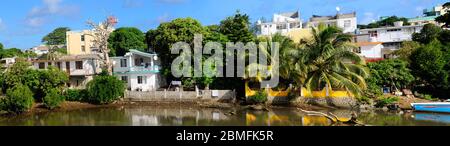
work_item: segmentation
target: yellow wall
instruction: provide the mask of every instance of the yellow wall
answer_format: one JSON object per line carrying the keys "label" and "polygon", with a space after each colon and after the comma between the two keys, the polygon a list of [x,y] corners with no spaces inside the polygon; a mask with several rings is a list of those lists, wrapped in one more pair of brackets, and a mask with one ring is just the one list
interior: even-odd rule
{"label": "yellow wall", "polygon": [[312,38],[312,30],[311,28],[307,28],[305,29],[296,29],[292,30],[287,33],[287,36],[292,39],[295,43],[299,43],[301,39],[308,39]]}
{"label": "yellow wall", "polygon": [[[86,30],[80,32],[72,31],[67,32],[66,36],[67,46],[67,51],[68,55],[74,55],[91,54],[91,47],[93,47],[93,43],[92,42],[93,38],[90,34],[90,31]],[[83,43],[81,40],[81,36],[83,35],[85,36],[85,40]],[[85,50],[83,53],[82,49],[82,46],[85,46]]]}
{"label": "yellow wall", "polygon": [[[354,97],[352,94],[346,91],[337,91],[329,90],[329,96],[327,96],[327,92],[325,88],[321,91],[312,91],[312,93],[305,88],[302,88],[301,91],[304,97],[324,98],[330,97],[334,98],[349,97]],[[268,95],[272,97],[287,97],[291,91],[290,90],[284,91],[274,91],[271,89],[269,89],[269,93]],[[254,95],[258,92],[251,89],[250,88],[246,82],[245,89],[245,93],[246,97],[254,96]]]}

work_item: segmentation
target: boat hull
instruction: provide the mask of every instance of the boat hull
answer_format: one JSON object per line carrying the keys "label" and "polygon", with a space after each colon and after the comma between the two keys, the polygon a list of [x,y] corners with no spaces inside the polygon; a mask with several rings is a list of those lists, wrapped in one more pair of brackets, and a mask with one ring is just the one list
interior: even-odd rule
{"label": "boat hull", "polygon": [[450,103],[412,103],[411,105],[413,109],[414,110],[416,111],[429,112],[448,113],[450,113]]}

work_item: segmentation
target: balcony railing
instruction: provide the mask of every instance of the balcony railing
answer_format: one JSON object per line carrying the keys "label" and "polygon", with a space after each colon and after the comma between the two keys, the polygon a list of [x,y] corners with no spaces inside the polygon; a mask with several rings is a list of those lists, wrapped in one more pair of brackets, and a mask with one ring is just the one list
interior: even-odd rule
{"label": "balcony railing", "polygon": [[135,72],[159,72],[160,68],[159,66],[155,65],[153,66],[146,66],[148,67],[142,66],[134,66],[130,68],[130,71]]}

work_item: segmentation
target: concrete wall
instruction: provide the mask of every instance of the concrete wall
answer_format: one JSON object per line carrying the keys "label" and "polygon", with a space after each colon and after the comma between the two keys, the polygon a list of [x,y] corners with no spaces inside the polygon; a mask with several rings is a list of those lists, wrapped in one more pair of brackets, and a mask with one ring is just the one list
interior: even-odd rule
{"label": "concrete wall", "polygon": [[361,55],[368,58],[382,58],[383,56],[382,50],[383,46],[382,44],[377,44],[379,45],[371,45],[365,46],[361,46]]}
{"label": "concrete wall", "polygon": [[[87,54],[91,54],[91,48],[93,48],[93,42],[91,42],[95,39],[90,35],[88,34],[92,34],[91,31],[85,30],[81,31],[70,31],[66,33],[67,49],[67,53],[70,55],[76,55]],[[81,38],[84,34],[85,40],[81,42]],[[85,51],[82,50],[82,46],[85,46]]]}
{"label": "concrete wall", "polygon": [[131,91],[127,91],[125,98],[126,100],[135,101],[203,101],[203,100],[219,102],[227,102],[234,101],[236,97],[236,93],[234,91],[228,90],[216,90],[218,94],[217,95],[219,96],[213,97],[212,92],[213,94],[213,90],[201,90],[200,92],[192,91],[157,91],[143,92]]}

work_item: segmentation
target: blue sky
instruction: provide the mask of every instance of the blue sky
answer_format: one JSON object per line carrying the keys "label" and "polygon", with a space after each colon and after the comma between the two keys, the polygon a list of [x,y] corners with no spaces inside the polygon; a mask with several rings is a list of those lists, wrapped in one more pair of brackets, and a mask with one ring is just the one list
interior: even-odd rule
{"label": "blue sky", "polygon": [[422,9],[445,3],[447,0],[2,0],[0,7],[0,42],[7,47],[14,47],[25,49],[41,44],[41,38],[57,27],[64,26],[69,27],[73,30],[78,30],[87,29],[85,24],[86,20],[100,21],[109,15],[114,15],[119,18],[119,22],[118,27],[125,26],[137,27],[145,32],[156,27],[162,22],[170,21],[172,19],[182,17],[191,17],[197,19],[204,25],[217,24],[224,18],[231,15],[238,9],[242,12],[249,14],[253,22],[262,17],[270,20],[273,13],[289,11],[300,11],[302,19],[306,20],[314,14],[319,15],[331,15],[336,13],[336,7],[340,7],[342,12],[348,12],[357,11],[358,23],[363,24],[370,22],[382,16],[387,16],[394,15],[408,17],[413,17],[421,15]]}

